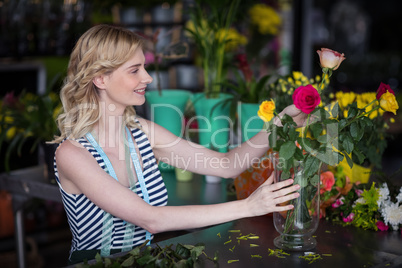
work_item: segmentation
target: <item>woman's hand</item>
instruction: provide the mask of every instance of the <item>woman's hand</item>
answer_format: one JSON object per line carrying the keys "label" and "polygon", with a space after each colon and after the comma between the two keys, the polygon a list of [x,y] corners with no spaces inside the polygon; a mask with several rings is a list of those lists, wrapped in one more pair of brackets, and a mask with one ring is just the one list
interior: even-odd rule
{"label": "woman's hand", "polygon": [[[292,117],[294,121],[297,125],[298,127],[302,127],[306,124],[306,120],[308,116],[308,114],[304,113],[300,110],[293,104],[288,106],[283,110],[283,111],[279,113],[279,117],[281,118],[286,114]],[[275,118],[274,124],[279,125],[281,125],[279,118]]]}
{"label": "woman's hand", "polygon": [[247,204],[252,215],[257,216],[264,215],[273,212],[285,211],[288,210],[293,209],[293,205],[280,205],[298,197],[299,197],[299,193],[295,192],[301,187],[298,185],[292,185],[294,181],[291,179],[277,183],[273,184],[273,180],[274,173],[272,173],[270,177],[258,188],[247,198]]}

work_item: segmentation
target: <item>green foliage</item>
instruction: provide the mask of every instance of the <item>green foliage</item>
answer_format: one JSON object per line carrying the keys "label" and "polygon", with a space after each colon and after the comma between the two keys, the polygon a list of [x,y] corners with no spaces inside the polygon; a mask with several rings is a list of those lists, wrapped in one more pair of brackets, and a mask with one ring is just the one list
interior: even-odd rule
{"label": "green foliage", "polygon": [[37,95],[30,93],[23,92],[20,96],[16,97],[11,93],[7,94],[2,101],[2,105],[0,108],[0,149],[6,142],[8,144],[4,161],[6,170],[9,171],[9,159],[12,152],[16,152],[20,155],[23,146],[28,139],[34,140],[30,151],[34,151],[39,143],[52,140],[57,133],[58,129],[56,123],[56,119],[58,112],[61,108],[61,104],[58,96],[53,92],[43,95]]}
{"label": "green foliage", "polygon": [[216,98],[219,94],[221,90],[221,84],[225,75],[225,62],[226,56],[225,49],[225,45],[230,41],[226,35],[219,37],[220,31],[227,31],[232,25],[237,13],[240,1],[239,0],[229,1],[228,0],[222,1],[198,0],[195,4],[189,11],[190,19],[189,23],[185,29],[190,36],[196,47],[200,57],[204,75],[204,90],[207,97]]}
{"label": "green foliage", "polygon": [[[173,245],[166,246],[162,248],[157,243],[154,247],[150,246],[146,246],[147,241],[143,244],[133,249],[126,254],[122,256],[114,258],[101,257],[98,253],[95,258],[96,262],[89,264],[87,261],[82,264],[78,264],[75,268],[111,268],[134,267],[194,267],[202,255],[206,255],[204,251],[205,246],[201,244],[193,245],[185,245],[178,243],[173,249]],[[206,257],[212,262],[217,263],[218,259],[217,254],[212,258]]]}

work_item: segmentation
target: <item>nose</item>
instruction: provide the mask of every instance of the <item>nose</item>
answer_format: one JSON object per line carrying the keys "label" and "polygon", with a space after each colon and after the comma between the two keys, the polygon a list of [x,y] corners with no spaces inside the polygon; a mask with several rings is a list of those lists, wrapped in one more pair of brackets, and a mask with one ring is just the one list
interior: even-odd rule
{"label": "nose", "polygon": [[152,83],[153,79],[148,73],[145,69],[144,72],[145,70],[144,76],[142,80],[143,83],[148,84]]}

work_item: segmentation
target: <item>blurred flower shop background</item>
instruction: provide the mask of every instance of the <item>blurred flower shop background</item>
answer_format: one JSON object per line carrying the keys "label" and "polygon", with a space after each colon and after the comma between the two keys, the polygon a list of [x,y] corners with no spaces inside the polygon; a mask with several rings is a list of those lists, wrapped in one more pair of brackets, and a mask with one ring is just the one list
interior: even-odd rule
{"label": "blurred flower shop background", "polygon": [[[2,82],[0,90],[0,173],[37,165],[47,165],[48,147],[45,142],[58,132],[54,120],[61,108],[58,94],[68,63],[68,57],[78,37],[93,25],[104,23],[123,26],[142,35],[148,42],[146,57],[147,70],[154,79],[147,89],[147,104],[136,108],[138,115],[160,122],[174,133],[213,149],[225,152],[251,137],[263,126],[263,122],[256,114],[263,100],[274,100],[278,111],[293,103],[292,96],[298,87],[310,85],[316,89],[327,88],[321,99],[325,104],[339,105],[339,120],[349,116],[351,110],[368,106],[371,111],[379,87],[392,92],[400,106],[402,102],[402,58],[401,43],[402,25],[398,13],[402,8],[402,2],[397,0],[376,1],[372,0],[174,0],[0,0],[0,78]],[[343,137],[343,144],[355,164],[352,168],[344,161],[337,166],[327,167],[321,177],[321,216],[337,222],[375,230],[398,229],[402,223],[402,199],[400,191],[402,184],[402,116],[399,109],[395,113],[379,109],[367,116],[372,131],[362,133],[359,142],[349,141],[355,137]],[[63,227],[67,224],[60,205],[37,202],[29,208],[26,227],[33,232],[51,227]],[[246,198],[262,181],[257,179],[270,175],[263,160],[259,166],[248,170],[233,181],[237,198]],[[9,194],[0,188],[0,241],[10,239],[13,234],[12,212]],[[330,78],[321,75],[320,56],[315,52],[322,48],[330,48],[344,54],[346,58]],[[213,141],[210,133],[203,137],[197,130],[205,128],[204,123],[193,119],[197,115],[210,116],[213,131],[225,129]],[[160,103],[162,98],[163,103],[176,106],[175,113],[162,111],[169,119],[162,118],[151,104]],[[232,125],[222,124],[215,119],[223,115],[231,119]],[[173,168],[160,165],[161,169],[170,172]],[[0,244],[0,254],[9,248]],[[52,184],[51,169],[46,174]],[[42,220],[52,217],[45,227]],[[359,206],[349,206],[358,199]]]}

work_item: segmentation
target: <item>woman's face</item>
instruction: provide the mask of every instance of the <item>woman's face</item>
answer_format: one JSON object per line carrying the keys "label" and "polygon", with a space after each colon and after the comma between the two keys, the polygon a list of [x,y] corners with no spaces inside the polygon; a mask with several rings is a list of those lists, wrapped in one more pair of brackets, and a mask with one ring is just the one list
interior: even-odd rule
{"label": "woman's face", "polygon": [[152,82],[152,78],[144,68],[145,58],[142,50],[138,49],[135,53],[134,56],[125,63],[110,74],[103,76],[103,83],[104,87],[100,91],[101,100],[106,102],[108,104],[114,104],[118,107],[126,108],[126,106],[137,105],[142,105],[145,101],[145,91],[148,84]]}

